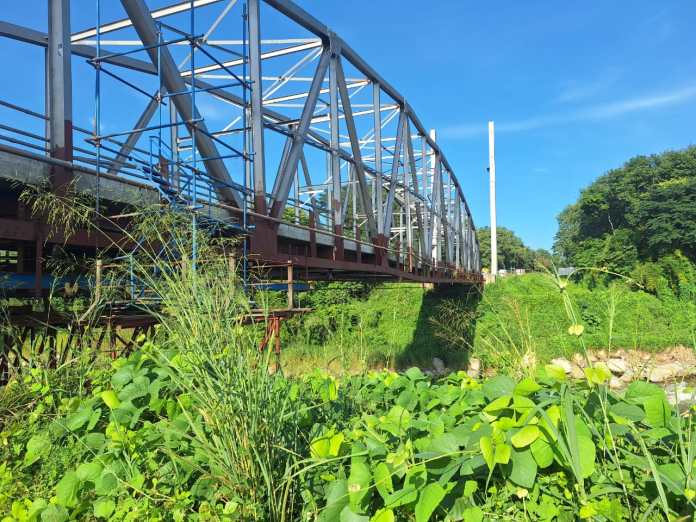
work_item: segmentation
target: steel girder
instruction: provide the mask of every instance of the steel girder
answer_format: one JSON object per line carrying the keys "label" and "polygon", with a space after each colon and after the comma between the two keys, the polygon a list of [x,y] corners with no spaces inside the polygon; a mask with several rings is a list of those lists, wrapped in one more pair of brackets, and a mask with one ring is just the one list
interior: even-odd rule
{"label": "steel girder", "polygon": [[[441,149],[401,94],[329,28],[289,0],[247,0],[248,55],[237,59],[217,61],[185,71],[176,67],[166,45],[155,52],[156,32],[154,20],[194,8],[210,8],[223,0],[200,0],[181,2],[149,12],[144,0],[122,0],[129,18],[101,25],[100,35],[132,26],[147,49],[152,64],[118,53],[102,58],[101,62],[155,76],[160,65],[167,92],[184,92],[188,84],[247,113],[249,145],[245,170],[253,181],[253,192],[249,199],[256,213],[282,219],[294,184],[296,193],[292,205],[304,204],[330,230],[342,237],[349,190],[353,190],[353,236],[387,248],[393,256],[417,255],[416,267],[479,271],[479,255],[473,222],[461,186]],[[222,199],[239,206],[245,197],[229,185],[231,178],[211,136],[224,135],[237,119],[220,130],[205,122],[184,94],[171,97],[183,121],[189,124],[205,162],[205,170],[226,189]],[[270,41],[264,40],[264,9],[274,9],[314,35],[315,39],[288,39],[284,48],[269,48]],[[287,138],[271,194],[266,192],[266,183],[271,181],[267,168],[270,155],[263,131],[279,132]],[[0,35],[46,47],[46,34],[0,21]],[[246,65],[251,94],[248,98],[215,81]],[[96,53],[89,40],[97,35],[96,27],[72,34],[72,54],[93,59]],[[110,163],[109,174],[116,174],[129,162],[141,133],[132,132]],[[299,166],[308,191],[325,180],[329,196],[326,210],[315,194],[301,195]],[[146,127],[159,105],[154,95],[135,127]],[[328,156],[325,172],[305,153],[307,146]],[[290,69],[279,71],[273,60],[302,55]],[[300,92],[282,92],[298,82],[309,82],[309,88]],[[314,63],[319,62],[309,78],[300,78],[298,72]],[[361,103],[358,94],[366,85],[369,99]],[[357,74],[358,78],[346,78],[346,67]],[[367,115],[371,130],[360,137],[364,130]],[[234,2],[228,2],[222,18],[231,10]],[[422,143],[418,154],[414,149],[414,141]],[[340,126],[344,125],[347,135],[341,135]],[[328,102],[323,101],[322,94],[328,94]]]}

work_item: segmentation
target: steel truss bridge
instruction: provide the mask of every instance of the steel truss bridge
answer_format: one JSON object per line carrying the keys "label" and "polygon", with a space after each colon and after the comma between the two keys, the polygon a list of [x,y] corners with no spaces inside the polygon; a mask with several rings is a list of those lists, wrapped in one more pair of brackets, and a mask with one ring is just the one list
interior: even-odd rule
{"label": "steel truss bridge", "polygon": [[[46,183],[59,192],[69,183],[94,196],[99,212],[112,215],[146,203],[161,203],[190,213],[194,226],[213,223],[244,236],[244,251],[253,262],[296,265],[296,277],[350,279],[376,278],[441,283],[481,284],[480,259],[473,220],[460,184],[432,132],[428,132],[402,94],[325,25],[289,0],[190,0],[164,5],[154,0],[93,0],[94,26],[78,30],[70,27],[71,11],[86,2],[47,0],[48,32],[0,21],[1,51],[27,57],[27,69],[35,77],[12,75],[13,90],[0,86],[0,270],[15,273],[23,288],[41,293],[48,225],[32,215],[18,199],[18,184]],[[69,248],[88,250],[103,247],[83,230],[67,239]],[[60,233],[48,240],[60,243]]]}

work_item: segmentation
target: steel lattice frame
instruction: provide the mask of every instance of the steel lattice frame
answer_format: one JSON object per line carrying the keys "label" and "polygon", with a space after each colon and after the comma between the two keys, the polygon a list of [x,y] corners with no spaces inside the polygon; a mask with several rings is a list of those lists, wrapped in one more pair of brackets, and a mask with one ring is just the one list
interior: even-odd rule
{"label": "steel lattice frame", "polygon": [[[103,24],[99,18],[95,27],[71,34],[69,22],[70,0],[49,0],[49,34],[0,21],[0,35],[47,48],[47,129],[45,138],[54,184],[58,187],[76,171],[95,173],[98,197],[101,179],[123,179],[152,186],[152,169],[165,173],[174,198],[212,215],[250,225],[250,251],[266,261],[290,260],[321,270],[352,275],[366,273],[417,280],[480,283],[480,253],[473,222],[462,188],[440,147],[402,95],[329,28],[289,0],[188,0],[150,11],[144,0],[120,0],[128,18]],[[101,107],[110,101],[101,97],[98,84],[105,79],[116,79],[149,100],[140,117],[128,131],[106,134],[100,131]],[[90,132],[72,126],[71,54],[61,51],[70,46],[73,58],[86,57],[97,73],[95,128]],[[305,38],[264,38],[264,15],[295,24]],[[202,117],[196,102],[211,97],[231,107],[226,125]],[[195,18],[202,9],[215,16],[206,31],[195,35]],[[233,25],[240,28],[241,39],[214,40],[215,32]],[[84,148],[73,146],[73,131],[86,133]],[[184,14],[190,15],[188,26],[180,21]],[[177,65],[175,55],[188,53]],[[180,180],[188,176],[188,185],[183,189]],[[297,249],[304,244],[305,252],[300,256]],[[158,86],[150,91],[153,76]],[[133,75],[151,80],[141,83]],[[167,21],[179,18],[176,27]]]}

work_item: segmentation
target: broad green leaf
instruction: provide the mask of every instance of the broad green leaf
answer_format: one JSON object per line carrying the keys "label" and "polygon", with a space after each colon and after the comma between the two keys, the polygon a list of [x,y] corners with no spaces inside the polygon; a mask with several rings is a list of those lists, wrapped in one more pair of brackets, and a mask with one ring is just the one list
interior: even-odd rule
{"label": "broad green leaf", "polygon": [[438,455],[450,455],[459,451],[459,446],[456,435],[449,433],[443,434],[433,438],[428,447],[428,451],[435,453]]}
{"label": "broad green leaf", "polygon": [[462,496],[467,498],[474,494],[478,489],[478,484],[476,481],[472,480],[466,480],[464,490]]}
{"label": "broad green leaf", "polygon": [[112,387],[116,390],[120,390],[129,383],[130,383],[133,377],[133,369],[131,365],[127,365],[119,369],[112,375],[111,379],[111,383]]}
{"label": "broad green leaf", "polygon": [[101,393],[101,397],[105,404],[112,410],[120,406],[120,401],[116,393],[112,390],[108,390]]}
{"label": "broad green leaf", "polygon": [[27,443],[26,448],[26,452],[23,461],[23,466],[26,467],[31,465],[44,456],[49,452],[52,445],[50,436],[48,432],[43,432],[31,437]]}
{"label": "broad green leaf", "polygon": [[666,463],[668,464],[658,465],[657,469],[664,483],[671,492],[678,496],[680,496],[684,494],[686,478],[683,470],[679,464],[675,463]]}
{"label": "broad green leaf", "polygon": [[393,492],[384,503],[386,508],[394,508],[415,503],[418,498],[418,492],[422,490],[425,485],[427,477],[427,472],[424,464],[418,464],[410,467],[406,473],[406,477],[404,482],[404,486],[401,490]]}
{"label": "broad green leaf", "polygon": [[528,448],[524,450],[515,450],[512,452],[511,461],[508,466],[509,478],[514,483],[527,489],[533,488],[537,472],[537,465],[531,452]]}
{"label": "broad green leaf", "polygon": [[594,472],[595,466],[596,448],[591,438],[586,436],[579,435],[577,438],[579,453],[579,459],[582,476],[584,478],[588,478]]}
{"label": "broad green leaf", "polygon": [[496,416],[503,412],[508,406],[512,397],[509,395],[503,395],[494,400],[484,408],[484,412],[494,416]]}
{"label": "broad green leaf", "polygon": [[484,382],[482,388],[483,392],[488,400],[492,401],[504,395],[512,395],[515,387],[515,383],[509,376],[500,375],[489,379]]}
{"label": "broad green leaf", "polygon": [[416,392],[411,388],[407,388],[400,394],[395,403],[407,409],[411,410],[417,407],[418,401],[418,396]]}
{"label": "broad green leaf", "polygon": [[482,455],[489,469],[492,470],[495,464],[494,457],[494,451],[492,441],[490,437],[486,436],[480,438],[479,442]]}
{"label": "broad green leaf", "polygon": [[83,406],[71,415],[66,419],[65,424],[66,428],[70,431],[75,431],[79,429],[87,423],[90,419],[93,413],[92,407]]}
{"label": "broad green leaf", "polygon": [[469,504],[470,501],[465,498],[460,498],[455,501],[453,506],[449,511],[445,520],[456,522],[482,522],[484,514],[480,508]]}
{"label": "broad green leaf", "polygon": [[97,518],[101,518],[108,519],[115,510],[115,504],[113,500],[109,498],[101,498],[95,501],[93,506],[94,516]]}
{"label": "broad green leaf", "polygon": [[91,431],[96,425],[100,419],[101,417],[102,410],[101,408],[97,408],[93,410],[88,423],[85,429],[85,431]]}
{"label": "broad green leaf", "polygon": [[101,475],[95,482],[95,493],[98,495],[111,496],[115,496],[119,494],[118,487],[118,481],[115,475],[110,471],[105,471]]}
{"label": "broad green leaf", "polygon": [[148,394],[149,390],[150,382],[148,378],[144,376],[138,376],[131,383],[127,385],[117,394],[120,401],[132,401]]}
{"label": "broad green leaf", "polygon": [[384,501],[385,506],[389,508],[396,508],[414,502],[418,497],[418,488],[413,485],[409,485],[389,495]]}
{"label": "broad green leaf", "polygon": [[549,466],[553,463],[554,457],[552,446],[540,437],[531,444],[530,449],[535,460],[539,468],[545,468]]}
{"label": "broad green leaf", "polygon": [[41,498],[37,498],[32,502],[27,511],[26,516],[26,520],[29,522],[33,522],[37,520],[40,513],[46,508],[48,504],[45,499]]}
{"label": "broad green leaf", "polygon": [[341,446],[344,440],[344,435],[341,433],[335,433],[331,430],[330,432],[314,439],[310,444],[310,451],[313,458],[322,459],[335,457],[339,455]]}
{"label": "broad green leaf", "polygon": [[56,500],[59,505],[68,508],[75,507],[78,503],[78,492],[80,484],[77,474],[73,471],[68,471],[58,483],[56,486]]}
{"label": "broad green leaf", "polygon": [[349,501],[347,487],[347,481],[344,479],[340,480],[336,480],[328,484],[326,496],[326,504],[319,514],[317,521],[320,522],[335,522],[340,520],[340,515],[343,509],[347,506]]}
{"label": "broad green leaf", "polygon": [[350,505],[346,505],[340,513],[339,522],[369,522],[370,517],[356,513],[352,510]]}
{"label": "broad green leaf", "polygon": [[557,381],[562,382],[566,380],[566,375],[565,371],[562,367],[555,365],[551,364],[547,364],[545,367],[546,374],[551,378]]}
{"label": "broad green leaf", "polygon": [[395,522],[395,517],[394,512],[390,509],[384,508],[379,510],[378,510],[372,518],[370,518],[370,522]]}
{"label": "broad green leaf", "polygon": [[87,481],[95,482],[100,476],[103,470],[102,465],[98,462],[94,461],[89,463],[83,463],[78,466],[76,470],[76,474],[78,479],[82,482]]}
{"label": "broad green leaf", "polygon": [[412,367],[410,368],[404,372],[404,375],[413,381],[425,379],[425,376],[421,370],[417,367]]}
{"label": "broad green leaf", "polygon": [[482,522],[484,518],[484,514],[480,507],[475,506],[471,506],[464,509],[463,516],[462,520],[466,522]]}
{"label": "broad green leaf", "polygon": [[343,433],[337,433],[330,438],[329,452],[329,456],[333,457],[337,457],[340,453],[341,449],[344,439]]}
{"label": "broad green leaf", "polygon": [[539,428],[535,425],[529,425],[525,426],[513,435],[510,440],[512,444],[515,448],[523,448],[528,446],[534,442],[539,437],[540,433]]}
{"label": "broad green leaf", "polygon": [[394,405],[389,411],[386,416],[380,419],[381,420],[379,427],[397,437],[403,435],[410,426],[411,420],[411,415],[409,411],[398,405]]}
{"label": "broad green leaf", "polygon": [[95,432],[86,434],[82,439],[87,447],[93,450],[100,450],[104,446],[105,442],[105,437],[103,433]]}
{"label": "broad green leaf", "polygon": [[654,428],[659,428],[667,425],[671,416],[671,408],[664,397],[656,395],[644,399],[643,404],[645,411],[645,417],[644,422]]}
{"label": "broad green leaf", "polygon": [[542,431],[542,437],[549,442],[557,440],[557,429],[561,414],[559,406],[554,404],[547,409],[544,415],[540,416],[540,422],[539,426]]}
{"label": "broad green leaf", "polygon": [[633,402],[642,403],[644,399],[655,396],[665,397],[665,393],[664,390],[655,384],[644,381],[633,381],[626,389],[624,396],[625,399]]}
{"label": "broad green leaf", "polygon": [[584,368],[583,371],[586,377],[591,384],[602,384],[608,381],[611,377],[611,371],[604,365],[598,363],[594,367],[588,368]]}
{"label": "broad green leaf", "polygon": [[428,522],[433,513],[445,496],[446,493],[442,486],[436,483],[429,484],[422,490],[415,508],[415,516],[416,522]]}
{"label": "broad green leaf", "polygon": [[527,377],[519,382],[515,387],[514,392],[517,395],[527,396],[531,395],[542,388],[532,377]]}
{"label": "broad green leaf", "polygon": [[69,514],[67,510],[62,506],[57,505],[53,504],[49,504],[41,513],[41,518],[42,522],[66,522],[69,518]]}
{"label": "broad green leaf", "polygon": [[372,491],[370,487],[372,476],[366,457],[353,455],[351,461],[350,474],[348,478],[347,487],[349,496],[350,508],[356,513],[363,513],[370,499]]}
{"label": "broad green leaf", "polygon": [[645,413],[643,409],[635,404],[631,404],[621,401],[610,406],[609,411],[613,416],[635,422],[639,422],[645,418]]}
{"label": "broad green leaf", "polygon": [[376,489],[384,501],[394,490],[391,474],[388,467],[384,462],[380,462],[375,468],[374,473],[374,478]]}
{"label": "broad green leaf", "polygon": [[495,452],[494,459],[495,463],[500,464],[506,464],[509,462],[512,452],[512,448],[506,444],[497,444],[495,447]]}
{"label": "broad green leaf", "polygon": [[512,402],[512,407],[517,413],[524,414],[528,413],[536,407],[536,403],[527,397],[520,395],[514,395]]}

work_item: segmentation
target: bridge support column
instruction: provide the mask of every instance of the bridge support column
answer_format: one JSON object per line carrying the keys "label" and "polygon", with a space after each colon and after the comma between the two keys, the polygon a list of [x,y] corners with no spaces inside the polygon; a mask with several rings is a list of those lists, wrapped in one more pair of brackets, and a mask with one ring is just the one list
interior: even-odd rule
{"label": "bridge support column", "polygon": [[386,249],[387,243],[386,236],[383,234],[378,234],[373,241],[375,253],[375,264],[379,266],[388,266],[388,253]]}
{"label": "bridge support column", "polygon": [[[56,159],[72,162],[73,158],[73,144],[71,54],[70,27],[70,0],[49,0],[49,6],[47,66],[48,70],[46,86],[48,105],[50,156]],[[57,193],[64,193],[73,176],[71,170],[61,166],[52,166],[50,175],[50,179],[53,190]]]}
{"label": "bridge support column", "polygon": [[261,218],[253,218],[254,228],[250,236],[250,249],[251,253],[263,256],[263,255],[274,256],[278,253],[277,242],[278,234],[278,224],[269,222]]}
{"label": "bridge support column", "polygon": [[329,70],[329,95],[330,143],[331,147],[330,158],[330,170],[332,185],[330,207],[333,224],[334,240],[334,260],[344,260],[343,223],[343,213],[341,195],[341,176],[339,156],[339,146],[338,97],[338,76],[337,61],[339,57],[337,49],[332,47]]}
{"label": "bridge support column", "polygon": [[266,215],[265,161],[262,95],[262,77],[260,27],[259,0],[250,0],[248,4],[249,28],[249,63],[251,84],[251,130],[254,159],[253,164],[253,183],[255,212]]}

